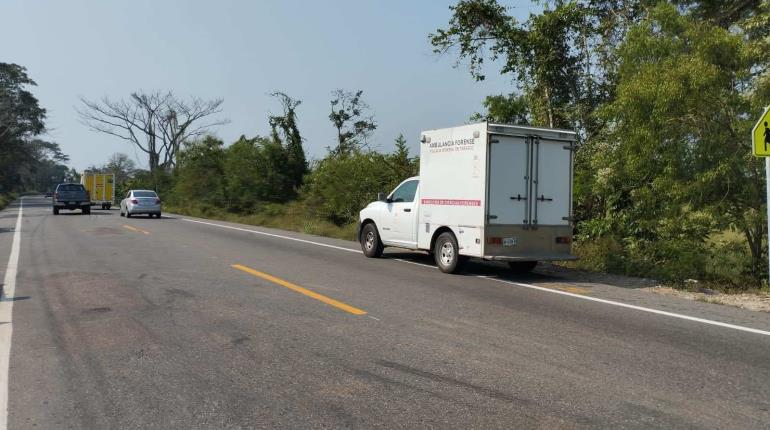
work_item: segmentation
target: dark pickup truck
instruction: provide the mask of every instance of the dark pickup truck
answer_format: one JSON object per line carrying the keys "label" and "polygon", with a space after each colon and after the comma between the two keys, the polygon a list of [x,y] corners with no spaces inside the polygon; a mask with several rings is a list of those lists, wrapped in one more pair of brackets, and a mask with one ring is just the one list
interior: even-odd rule
{"label": "dark pickup truck", "polygon": [[90,197],[86,189],[82,184],[72,183],[65,183],[57,186],[52,199],[53,215],[59,215],[59,210],[64,209],[72,210],[81,209],[83,214],[90,214]]}

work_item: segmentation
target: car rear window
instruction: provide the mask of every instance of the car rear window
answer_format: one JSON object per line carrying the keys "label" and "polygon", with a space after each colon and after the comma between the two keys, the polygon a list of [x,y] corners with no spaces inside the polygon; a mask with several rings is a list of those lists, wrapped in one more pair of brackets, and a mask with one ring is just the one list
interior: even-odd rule
{"label": "car rear window", "polygon": [[85,190],[84,186],[79,184],[63,184],[58,186],[58,191],[81,191]]}
{"label": "car rear window", "polygon": [[135,196],[133,197],[157,197],[156,193],[152,191],[134,191],[133,195]]}

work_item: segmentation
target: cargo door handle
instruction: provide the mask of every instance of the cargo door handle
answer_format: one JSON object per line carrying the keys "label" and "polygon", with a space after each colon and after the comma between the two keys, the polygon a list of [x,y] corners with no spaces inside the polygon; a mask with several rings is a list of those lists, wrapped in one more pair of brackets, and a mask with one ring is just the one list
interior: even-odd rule
{"label": "cargo door handle", "polygon": [[542,201],[553,201],[553,198],[547,198],[543,195],[541,193],[541,196],[537,198],[537,200]]}
{"label": "cargo door handle", "polygon": [[512,196],[509,198],[512,200],[520,201],[525,200],[527,200],[527,197],[523,197],[519,194],[518,193],[516,197]]}
{"label": "cargo door handle", "polygon": [[412,209],[410,208],[404,208],[404,210],[403,208],[404,212],[411,212]]}

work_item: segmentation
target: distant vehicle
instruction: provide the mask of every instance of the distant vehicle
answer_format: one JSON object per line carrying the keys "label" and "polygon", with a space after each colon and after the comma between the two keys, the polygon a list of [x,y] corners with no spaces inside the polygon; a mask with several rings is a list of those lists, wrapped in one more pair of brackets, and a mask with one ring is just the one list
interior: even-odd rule
{"label": "distant vehicle", "polygon": [[91,197],[91,206],[99,206],[103,209],[109,210],[115,200],[115,175],[111,173],[100,173],[84,171],[81,176],[81,182],[89,193]]}
{"label": "distant vehicle", "polygon": [[71,183],[58,184],[55,190],[52,201],[53,214],[58,215],[60,210],[64,209],[73,210],[80,209],[83,214],[90,214],[90,197],[83,184]]}
{"label": "distant vehicle", "polygon": [[134,215],[139,214],[148,214],[151,219],[153,215],[160,219],[161,216],[161,200],[154,190],[129,190],[125,199],[122,200],[120,204],[120,215],[125,216],[129,218]]}
{"label": "distant vehicle", "polygon": [[420,149],[420,176],[407,179],[388,195],[380,194],[377,201],[370,204],[360,212],[358,238],[366,257],[378,257],[386,246],[428,251],[433,254],[438,268],[444,273],[453,273],[469,257],[507,262],[514,271],[525,272],[534,268],[538,261],[577,259],[571,253],[572,231],[572,173],[575,133],[570,131],[483,123],[422,132]]}

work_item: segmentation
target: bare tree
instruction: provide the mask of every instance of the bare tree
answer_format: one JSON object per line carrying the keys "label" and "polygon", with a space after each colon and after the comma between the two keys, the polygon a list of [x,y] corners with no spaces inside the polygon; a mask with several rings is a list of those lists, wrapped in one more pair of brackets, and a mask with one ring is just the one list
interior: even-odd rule
{"label": "bare tree", "polygon": [[221,112],[222,99],[206,100],[194,97],[189,100],[178,99],[172,92],[155,91],[150,93],[140,92],[133,92],[128,99],[113,100],[105,96],[98,102],[81,98],[82,106],[76,109],[83,123],[93,130],[114,136],[132,143],[148,156],[149,168],[153,174],[160,169],[175,169],[176,159],[182,144],[188,140],[204,135],[211,127],[226,124],[228,120],[209,118]]}
{"label": "bare tree", "polygon": [[338,89],[332,92],[331,111],[329,118],[337,132],[337,146],[331,151],[337,155],[348,154],[357,148],[365,147],[370,136],[377,127],[376,123],[368,105],[362,98],[363,90],[352,92]]}

